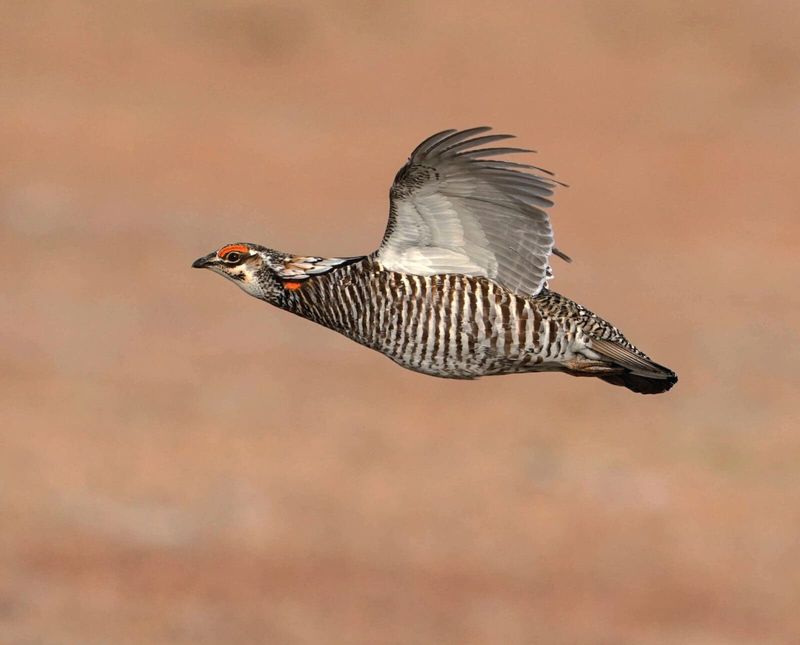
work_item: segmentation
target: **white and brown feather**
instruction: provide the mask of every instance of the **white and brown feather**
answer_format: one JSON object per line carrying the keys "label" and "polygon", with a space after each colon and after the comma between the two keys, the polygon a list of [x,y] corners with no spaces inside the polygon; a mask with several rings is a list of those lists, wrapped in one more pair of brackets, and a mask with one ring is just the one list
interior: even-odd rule
{"label": "white and brown feather", "polygon": [[305,280],[307,278],[325,273],[337,267],[361,258],[326,258],[311,256],[301,256],[291,255],[285,257],[281,266],[277,267],[277,273],[279,277],[286,280],[295,281]]}
{"label": "white and brown feather", "polygon": [[560,370],[566,362],[574,365],[599,360],[591,348],[593,338],[607,338],[623,344],[645,359],[645,355],[634,348],[617,329],[581,306],[551,291],[544,290],[537,296],[518,296],[485,277],[448,274],[424,276],[388,271],[378,259],[368,258],[309,280],[299,289],[286,292],[283,306],[290,311],[339,332],[361,344],[381,352],[404,367],[427,374],[450,378],[473,378],[493,374]]}

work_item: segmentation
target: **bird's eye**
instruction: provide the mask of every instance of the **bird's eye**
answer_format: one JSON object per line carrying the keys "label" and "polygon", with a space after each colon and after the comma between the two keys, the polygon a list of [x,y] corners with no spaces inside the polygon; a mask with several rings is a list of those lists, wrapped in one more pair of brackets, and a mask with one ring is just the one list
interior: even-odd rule
{"label": "bird's eye", "polygon": [[238,262],[242,257],[240,253],[236,252],[230,252],[223,257],[225,262],[234,263]]}

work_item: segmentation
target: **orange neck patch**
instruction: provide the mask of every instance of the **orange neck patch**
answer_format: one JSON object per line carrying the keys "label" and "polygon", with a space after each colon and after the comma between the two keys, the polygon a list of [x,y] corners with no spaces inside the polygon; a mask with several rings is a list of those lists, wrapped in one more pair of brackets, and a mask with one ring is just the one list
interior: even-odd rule
{"label": "orange neck patch", "polygon": [[217,251],[217,256],[223,259],[225,255],[233,251],[239,252],[246,255],[249,251],[247,247],[241,244],[232,244],[223,247]]}
{"label": "orange neck patch", "polygon": [[284,289],[295,291],[300,289],[303,283],[304,282],[294,281],[288,281],[284,282]]}

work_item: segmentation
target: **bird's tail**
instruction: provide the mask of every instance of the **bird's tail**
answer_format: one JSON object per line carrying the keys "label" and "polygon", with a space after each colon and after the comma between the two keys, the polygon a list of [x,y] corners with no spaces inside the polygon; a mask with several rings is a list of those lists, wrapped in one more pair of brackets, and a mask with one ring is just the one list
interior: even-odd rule
{"label": "bird's tail", "polygon": [[675,372],[664,366],[658,364],[643,355],[615,341],[593,338],[591,344],[591,349],[620,370],[615,373],[599,376],[605,381],[611,384],[625,387],[635,392],[645,394],[654,394],[666,392],[677,382],[678,378]]}

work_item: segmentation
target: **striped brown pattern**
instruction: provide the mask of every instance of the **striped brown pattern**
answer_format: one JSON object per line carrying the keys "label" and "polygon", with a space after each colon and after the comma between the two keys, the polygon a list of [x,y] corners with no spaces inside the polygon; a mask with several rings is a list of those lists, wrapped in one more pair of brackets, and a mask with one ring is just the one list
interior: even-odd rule
{"label": "striped brown pattern", "polygon": [[535,297],[525,298],[514,294],[485,278],[460,275],[419,276],[387,271],[371,256],[359,262],[307,280],[299,290],[285,292],[283,305],[285,309],[339,332],[361,344],[381,352],[404,367],[427,374],[452,378],[471,378],[493,374],[563,369],[563,364],[577,357],[576,350],[585,346],[591,336],[614,340],[644,356],[629,343],[616,328],[583,307],[556,293],[545,289]]}

